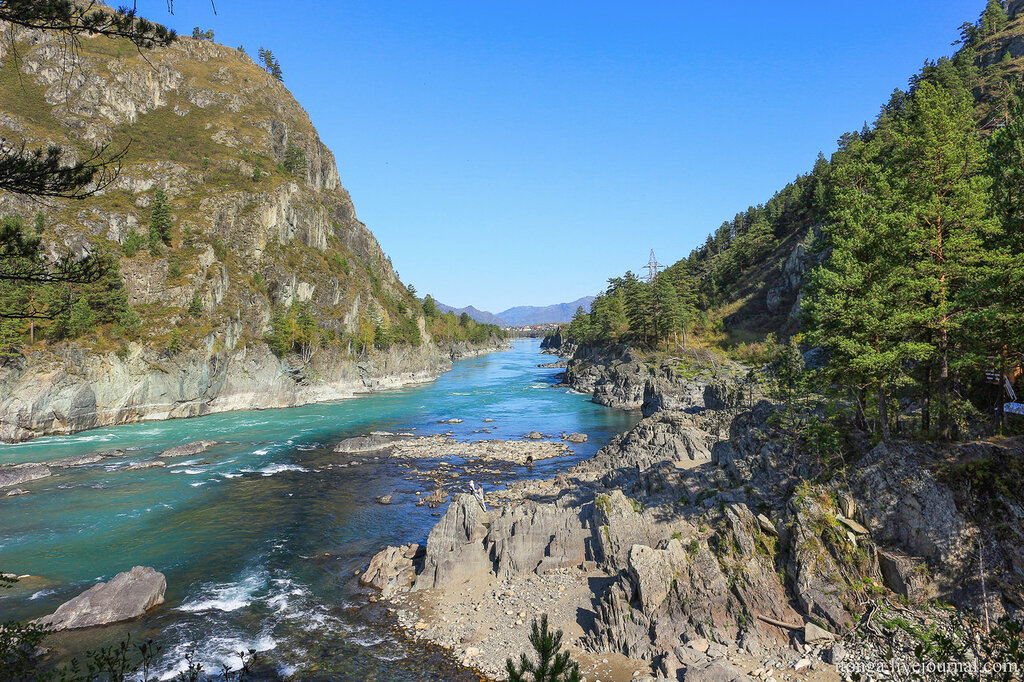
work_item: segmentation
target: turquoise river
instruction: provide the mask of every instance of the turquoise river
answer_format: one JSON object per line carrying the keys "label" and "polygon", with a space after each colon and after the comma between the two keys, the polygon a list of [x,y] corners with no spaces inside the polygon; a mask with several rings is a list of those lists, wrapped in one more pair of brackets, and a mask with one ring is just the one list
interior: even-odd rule
{"label": "turquoise river", "polygon": [[[167,576],[166,602],[137,622],[54,637],[57,649],[74,652],[119,641],[126,635],[155,638],[162,646],[160,675],[171,679],[190,651],[210,671],[238,664],[237,650],[259,650],[262,676],[302,679],[381,680],[478,679],[432,648],[403,638],[381,604],[370,602],[354,576],[375,552],[389,544],[424,541],[439,511],[415,505],[416,493],[430,490],[408,477],[408,470],[387,459],[342,469],[332,447],[342,439],[379,430],[424,434],[451,432],[457,439],[517,438],[534,429],[550,435],[579,430],[591,438],[569,457],[544,461],[532,469],[509,466],[481,481],[489,489],[520,477],[547,476],[593,454],[614,435],[632,427],[638,416],[596,405],[586,396],[553,386],[558,370],[537,367],[554,358],[540,354],[537,340],[519,340],[511,350],[458,361],[450,371],[431,383],[334,402],[290,409],[234,412],[198,418],[126,425],[0,447],[0,463],[40,462],[103,450],[124,449],[127,454],[87,466],[56,471],[53,477],[22,485],[30,494],[0,498],[0,570],[34,576],[0,593],[0,621],[38,618],[94,583],[137,565],[152,566]],[[172,446],[200,439],[218,442],[204,454],[146,470],[127,468]],[[380,494],[392,494],[395,502],[387,506],[374,502]],[[464,420],[459,424],[440,424],[451,417]]]}

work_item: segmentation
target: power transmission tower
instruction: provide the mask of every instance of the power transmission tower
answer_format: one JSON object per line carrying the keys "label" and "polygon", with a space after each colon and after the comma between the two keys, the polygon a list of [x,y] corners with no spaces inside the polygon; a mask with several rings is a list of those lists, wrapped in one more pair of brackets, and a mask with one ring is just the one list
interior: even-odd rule
{"label": "power transmission tower", "polygon": [[657,262],[654,250],[651,248],[648,265],[644,266],[648,271],[648,274],[643,277],[643,279],[652,283],[657,276],[659,269],[663,266]]}

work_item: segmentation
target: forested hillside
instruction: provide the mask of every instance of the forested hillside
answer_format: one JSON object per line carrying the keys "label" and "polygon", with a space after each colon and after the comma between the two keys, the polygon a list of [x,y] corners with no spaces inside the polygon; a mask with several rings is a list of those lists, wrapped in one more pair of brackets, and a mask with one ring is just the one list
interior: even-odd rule
{"label": "forested hillside", "polygon": [[580,341],[602,343],[620,340],[652,348],[684,347],[691,332],[753,357],[765,335],[792,336],[799,347],[821,346],[829,356],[827,383],[855,402],[860,419],[886,436],[901,424],[894,411],[912,412],[915,428],[949,437],[966,433],[974,419],[1003,403],[1002,387],[985,384],[985,373],[1014,378],[1024,357],[1021,293],[1024,289],[1024,94],[1019,77],[1024,61],[1024,3],[990,0],[977,22],[963,24],[956,54],[929,62],[911,79],[907,91],[896,90],[873,123],[843,136],[830,160],[820,155],[810,172],[797,178],[763,204],[749,208],[717,228],[700,247],[647,283],[630,273],[612,280],[588,313],[575,317],[569,335]]}

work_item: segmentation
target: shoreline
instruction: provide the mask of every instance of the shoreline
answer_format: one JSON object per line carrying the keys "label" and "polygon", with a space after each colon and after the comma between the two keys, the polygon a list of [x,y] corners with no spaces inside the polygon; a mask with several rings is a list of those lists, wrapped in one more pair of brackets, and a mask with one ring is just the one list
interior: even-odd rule
{"label": "shoreline", "polygon": [[[38,398],[26,408],[17,394],[10,396],[0,408],[0,445],[15,445],[50,436],[67,436],[95,429],[138,423],[166,421],[234,412],[284,409],[352,399],[364,395],[405,388],[429,383],[452,369],[452,362],[511,349],[511,344],[508,340],[479,347],[455,348],[431,347],[431,354],[420,354],[418,362],[424,366],[403,371],[387,372],[390,356],[380,355],[382,373],[374,374],[377,365],[351,359],[343,361],[341,374],[336,382],[300,387],[291,375],[277,371],[271,385],[286,380],[293,382],[292,391],[278,392],[268,387],[253,387],[247,391],[228,392],[186,400],[126,404],[138,386],[149,383],[151,377],[169,373],[161,367],[136,379],[132,391],[118,396],[122,403],[102,409],[97,407],[93,388],[93,409],[79,409],[72,419],[66,410],[64,420],[53,419],[59,408],[47,405],[51,418],[40,422],[32,422],[38,412],[45,410],[38,405],[50,397]],[[81,381],[69,386],[53,387],[55,393],[73,393],[69,402],[80,401],[82,392],[90,389],[90,381]],[[26,428],[25,422],[40,424],[38,428]],[[397,364],[404,364],[408,359],[399,357]],[[242,372],[247,378],[252,372],[243,368]],[[110,359],[98,358],[101,363]],[[222,383],[230,385],[230,378]]]}

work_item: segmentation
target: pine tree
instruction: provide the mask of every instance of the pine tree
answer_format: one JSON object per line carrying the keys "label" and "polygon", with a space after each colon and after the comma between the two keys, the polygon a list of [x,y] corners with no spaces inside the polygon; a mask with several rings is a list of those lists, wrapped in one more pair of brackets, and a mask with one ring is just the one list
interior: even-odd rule
{"label": "pine tree", "polygon": [[160,244],[171,245],[173,220],[168,198],[163,189],[158,188],[154,194],[149,229],[149,239],[151,250],[158,251]]}
{"label": "pine tree", "polygon": [[979,24],[980,33],[978,37],[982,39],[986,38],[1004,29],[1008,23],[1009,19],[1004,8],[1000,0],[988,0],[988,3],[981,17]]}
{"label": "pine tree", "polygon": [[914,92],[906,113],[893,128],[894,152],[892,162],[893,178],[899,195],[913,272],[910,283],[917,297],[915,310],[928,335],[920,340],[932,346],[929,384],[934,384],[939,430],[944,437],[952,437],[963,406],[953,396],[953,372],[967,364],[969,340],[962,335],[968,302],[964,296],[984,274],[986,254],[983,244],[998,227],[989,216],[990,179],[981,172],[986,157],[973,120],[973,99],[964,90],[946,90],[925,82]]}
{"label": "pine tree", "polygon": [[271,50],[266,49],[261,46],[258,52],[259,61],[264,67],[266,71],[279,81],[283,81],[283,73],[279,63]]}
{"label": "pine tree", "polygon": [[96,317],[86,298],[83,297],[78,299],[71,309],[68,325],[68,336],[71,338],[76,338],[92,330]]}
{"label": "pine tree", "polygon": [[424,315],[428,320],[437,317],[439,313],[435,300],[433,299],[431,295],[427,294],[422,301],[422,307]]}
{"label": "pine tree", "polygon": [[639,281],[631,271],[627,271],[623,279],[622,287],[624,295],[625,311],[631,333],[636,336],[645,343],[649,343],[651,334],[652,300],[650,289],[647,283]]}
{"label": "pine tree", "polygon": [[568,652],[560,652],[563,634],[561,629],[553,633],[549,631],[547,614],[543,614],[539,622],[536,618],[532,624],[531,634],[529,640],[538,658],[536,663],[532,662],[526,653],[521,654],[518,669],[510,657],[505,663],[509,682],[580,682],[579,664],[572,661]]}
{"label": "pine tree", "polygon": [[812,273],[804,310],[809,325],[809,339],[830,349],[833,357],[829,367],[838,383],[851,389],[857,397],[858,413],[863,421],[865,396],[874,395],[879,415],[878,424],[883,440],[890,437],[888,407],[893,390],[907,381],[905,368],[907,361],[923,354],[927,350],[909,340],[916,321],[911,313],[910,268],[903,254],[909,249],[897,210],[898,200],[893,193],[886,157],[890,147],[884,131],[867,143],[859,137],[847,138],[834,158],[833,172],[835,197],[831,223],[825,231],[833,252],[827,262]]}
{"label": "pine tree", "polygon": [[[1004,125],[995,131],[989,140],[987,174],[992,180],[992,210],[1001,227],[987,239],[986,247],[990,255],[986,274],[976,282],[968,296],[969,302],[965,325],[983,357],[978,359],[998,358],[996,363],[990,362],[988,369],[996,369],[1005,377],[1010,367],[1024,364],[1024,327],[1021,323],[1020,310],[1021,293],[1024,289],[1024,106],[1018,92],[1007,89],[1005,108],[1010,117]],[[1005,418],[1001,398],[998,402],[1000,426]]]}
{"label": "pine tree", "polygon": [[682,330],[684,321],[684,312],[680,302],[677,290],[671,278],[664,273],[654,279],[653,286],[654,329],[657,340],[675,339],[678,332]]}
{"label": "pine tree", "polygon": [[582,308],[582,306],[578,306],[570,323],[568,333],[569,338],[585,343],[593,340],[593,332],[589,313]]}

